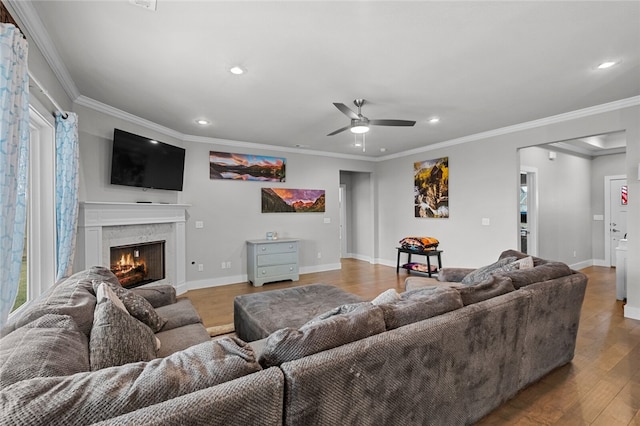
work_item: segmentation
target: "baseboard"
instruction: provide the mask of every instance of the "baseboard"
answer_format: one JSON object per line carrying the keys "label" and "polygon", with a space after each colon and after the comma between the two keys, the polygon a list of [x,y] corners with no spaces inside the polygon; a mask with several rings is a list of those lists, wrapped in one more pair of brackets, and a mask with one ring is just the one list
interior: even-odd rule
{"label": "baseboard", "polygon": [[592,262],[593,262],[593,266],[608,267],[612,266],[604,259],[593,259]]}
{"label": "baseboard", "polygon": [[367,262],[372,264],[374,263],[373,259],[369,256],[367,256],[359,254],[352,253],[349,257],[354,259]]}
{"label": "baseboard", "polygon": [[571,269],[576,270],[578,270],[592,266],[593,266],[593,260],[591,259],[584,261],[568,265]]}
{"label": "baseboard", "polygon": [[[179,295],[183,294],[190,290],[194,290],[206,288],[215,287],[246,282],[248,282],[248,276],[246,275],[227,276],[218,278],[206,279],[194,281],[190,281],[176,287],[176,293]],[[306,267],[300,267],[300,274],[305,274],[317,272],[322,272],[341,269],[341,263],[336,263],[332,264],[317,265]]]}
{"label": "baseboard", "polygon": [[631,306],[630,307],[628,303],[624,306],[624,317],[627,318],[638,320],[640,320],[640,307],[635,307]]}

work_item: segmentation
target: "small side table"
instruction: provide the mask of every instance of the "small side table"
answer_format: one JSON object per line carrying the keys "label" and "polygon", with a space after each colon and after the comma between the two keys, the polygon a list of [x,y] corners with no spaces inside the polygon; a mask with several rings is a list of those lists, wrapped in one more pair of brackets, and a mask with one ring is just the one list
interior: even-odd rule
{"label": "small side table", "polygon": [[[431,264],[430,259],[433,255],[437,257],[438,265],[438,272],[442,267],[441,256],[442,250],[414,250],[402,247],[397,247],[397,261],[396,272],[399,273],[400,265],[400,261],[401,253],[407,253],[408,255],[407,263],[411,263],[411,256],[416,255],[425,256],[426,258],[427,272],[422,272],[428,274],[429,277],[432,277]],[[411,271],[410,269],[404,268],[410,273]]]}

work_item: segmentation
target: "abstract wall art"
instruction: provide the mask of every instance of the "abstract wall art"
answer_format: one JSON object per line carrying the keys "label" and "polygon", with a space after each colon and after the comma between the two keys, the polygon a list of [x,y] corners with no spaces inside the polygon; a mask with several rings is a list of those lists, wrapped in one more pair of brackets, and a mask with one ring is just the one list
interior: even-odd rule
{"label": "abstract wall art", "polygon": [[449,176],[448,157],[441,158],[414,163],[414,203],[415,217],[426,218],[449,218],[449,211],[448,180]]}

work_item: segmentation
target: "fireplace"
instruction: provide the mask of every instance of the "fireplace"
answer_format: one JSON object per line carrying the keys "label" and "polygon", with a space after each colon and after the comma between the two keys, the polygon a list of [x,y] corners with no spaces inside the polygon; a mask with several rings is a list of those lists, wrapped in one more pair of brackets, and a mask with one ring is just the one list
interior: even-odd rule
{"label": "fireplace", "polygon": [[135,287],[165,279],[165,240],[125,245],[110,247],[110,269],[116,276],[123,287]]}

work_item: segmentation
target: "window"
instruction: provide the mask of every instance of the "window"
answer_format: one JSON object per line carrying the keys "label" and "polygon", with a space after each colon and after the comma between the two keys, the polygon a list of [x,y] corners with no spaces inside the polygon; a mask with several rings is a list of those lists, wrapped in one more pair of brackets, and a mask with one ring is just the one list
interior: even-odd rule
{"label": "window", "polygon": [[55,277],[55,128],[53,116],[49,113],[43,115],[40,111],[48,111],[33,97],[30,107],[30,147],[27,222],[26,238],[20,289],[23,293],[21,303],[14,305],[14,312],[18,311],[31,300],[53,285]]}

